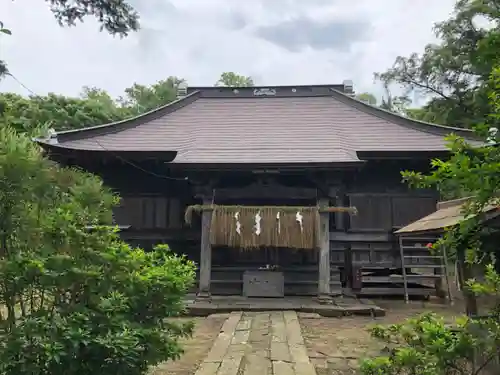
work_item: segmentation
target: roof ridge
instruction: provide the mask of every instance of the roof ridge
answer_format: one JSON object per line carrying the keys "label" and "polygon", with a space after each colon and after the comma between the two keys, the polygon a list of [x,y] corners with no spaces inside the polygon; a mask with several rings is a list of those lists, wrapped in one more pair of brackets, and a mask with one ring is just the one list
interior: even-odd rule
{"label": "roof ridge", "polygon": [[[127,125],[133,125],[133,123],[137,122],[136,126],[142,124],[144,119],[151,117],[150,121],[156,117],[166,115],[175,111],[191,103],[199,97],[200,91],[195,91],[185,96],[177,99],[169,103],[132,117],[110,123],[87,127],[56,132],[55,137],[64,136],[70,136],[74,134],[82,134],[95,132],[99,133],[113,130],[117,131],[122,130],[121,128]],[[37,139],[43,142],[45,139]]]}
{"label": "roof ridge", "polygon": [[[400,125],[414,128],[410,124],[416,125],[417,130],[433,134],[437,134],[431,130],[436,130],[442,133],[444,131],[463,133],[470,137],[474,135],[474,132],[470,129],[449,126],[431,123],[429,122],[413,119],[402,115],[367,103],[337,90],[332,90],[333,98],[343,100],[344,103],[352,107],[371,115],[378,117],[387,121],[396,120]],[[422,126],[427,128],[431,129],[422,129]]]}
{"label": "roof ridge", "polygon": [[211,90],[221,90],[247,89],[251,90],[255,89],[270,88],[321,88],[340,87],[344,87],[344,84],[340,83],[328,83],[324,84],[299,84],[295,85],[291,84],[283,85],[265,85],[243,86],[209,86],[211,85],[206,86],[200,85],[188,86],[189,89],[200,90],[204,89]]}

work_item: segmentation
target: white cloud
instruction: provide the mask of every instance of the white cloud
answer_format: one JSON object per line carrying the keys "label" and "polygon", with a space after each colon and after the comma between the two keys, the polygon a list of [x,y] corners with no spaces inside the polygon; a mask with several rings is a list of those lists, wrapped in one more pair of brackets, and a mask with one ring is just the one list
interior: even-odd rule
{"label": "white cloud", "polygon": [[[120,95],[124,88],[135,82],[149,84],[172,75],[185,78],[193,85],[212,85],[224,70],[253,76],[258,84],[277,84],[340,83],[347,78],[353,80],[357,91],[381,92],[380,87],[373,85],[373,72],[382,71],[391,66],[396,56],[422,50],[425,45],[433,40],[432,26],[435,22],[448,18],[455,0],[378,0],[341,0],[263,0],[241,1],[217,0],[130,0],[141,14],[142,30],[124,39],[115,38],[99,30],[97,23],[91,18],[73,28],[60,28],[43,0],[32,0],[33,4],[20,1],[0,3],[0,13],[5,26],[12,29],[13,36],[0,36],[0,59],[7,61],[10,70],[27,86],[37,93],[55,92],[70,95],[77,95],[83,85],[95,86],[109,90],[115,96]],[[0,81],[0,90],[28,93],[11,78]]]}

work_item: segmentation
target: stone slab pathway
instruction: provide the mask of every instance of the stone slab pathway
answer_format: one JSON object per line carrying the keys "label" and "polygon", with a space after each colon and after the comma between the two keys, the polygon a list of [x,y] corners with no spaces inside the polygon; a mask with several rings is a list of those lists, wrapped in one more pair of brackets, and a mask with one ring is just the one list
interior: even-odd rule
{"label": "stone slab pathway", "polygon": [[216,313],[227,313],[235,311],[255,312],[284,311],[291,310],[304,313],[316,313],[322,316],[329,317],[339,317],[355,315],[380,317],[385,315],[385,310],[376,305],[370,300],[345,297],[334,298],[331,304],[321,304],[310,297],[263,298],[248,298],[240,296],[212,296],[211,301],[196,300],[196,296],[191,296],[186,299],[186,304],[188,315],[195,316],[207,316]]}
{"label": "stone slab pathway", "polygon": [[274,312],[233,312],[225,322],[209,353],[198,369],[195,375],[316,375],[315,369],[309,359],[302,335],[297,315],[295,311],[278,311]]}

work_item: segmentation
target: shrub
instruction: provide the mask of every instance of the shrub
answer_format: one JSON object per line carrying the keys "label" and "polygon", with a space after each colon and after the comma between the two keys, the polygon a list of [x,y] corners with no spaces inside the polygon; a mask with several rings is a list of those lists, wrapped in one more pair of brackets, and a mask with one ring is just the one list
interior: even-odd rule
{"label": "shrub", "polygon": [[182,298],[194,280],[194,264],[170,252],[167,246],[159,246],[149,253],[131,247],[120,240],[111,224],[111,209],[118,199],[104,186],[98,177],[73,169],[59,167],[42,156],[36,144],[5,126],[0,131],[0,273],[0,304],[4,307],[0,312],[0,374],[109,374],[132,375],[145,373],[150,365],[178,357],[182,350],[177,339],[191,333],[191,324],[178,324],[170,318],[179,314],[183,310]]}
{"label": "shrub", "polygon": [[449,254],[454,252],[467,284],[463,291],[466,303],[466,311],[469,316],[477,315],[476,295],[481,294],[490,296],[493,303],[489,316],[481,318],[462,317],[453,327],[445,325],[443,320],[433,315],[424,315],[401,324],[384,328],[378,327],[371,332],[374,336],[389,343],[389,354],[377,358],[364,360],[361,368],[364,375],[393,375],[397,374],[420,375],[476,375],[485,373],[486,367],[496,367],[489,372],[499,374],[500,338],[500,276],[493,265],[486,266],[485,281],[479,282],[474,280],[472,270],[475,264],[480,264],[488,249],[484,240],[496,231],[489,227],[484,210],[491,205],[499,206],[500,178],[500,134],[492,128],[500,117],[500,66],[492,72],[490,83],[491,87],[490,103],[495,112],[484,123],[473,128],[476,135],[483,138],[484,142],[483,146],[471,145],[462,137],[451,136],[449,146],[450,158],[446,160],[432,160],[432,173],[426,175],[414,172],[403,172],[403,176],[413,187],[428,188],[438,188],[440,192],[455,196],[470,196],[469,202],[464,208],[462,214],[467,218],[454,227],[445,229],[444,235],[438,242],[438,249],[445,246]]}
{"label": "shrub", "polygon": [[371,359],[364,360],[361,365],[361,370],[364,375],[477,375],[491,363],[498,358],[498,347],[500,347],[500,326],[496,317],[474,320],[464,317],[457,320],[453,325],[445,324],[443,319],[433,314],[424,314],[414,318],[410,319],[403,323],[384,327],[379,326],[372,329],[372,335],[388,344],[386,350],[389,354]]}

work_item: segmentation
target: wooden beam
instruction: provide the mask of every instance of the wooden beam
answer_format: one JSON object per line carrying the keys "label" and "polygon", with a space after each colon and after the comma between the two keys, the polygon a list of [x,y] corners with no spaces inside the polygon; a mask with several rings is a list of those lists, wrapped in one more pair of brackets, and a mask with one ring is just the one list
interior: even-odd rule
{"label": "wooden beam", "polygon": [[318,268],[319,266],[318,279],[318,301],[321,303],[331,303],[330,288],[330,280],[331,276],[330,269],[330,247],[329,224],[329,212],[324,210],[329,205],[329,198],[320,198],[318,201],[318,207],[323,208],[323,212],[320,214],[319,233],[319,261]]}
{"label": "wooden beam", "polygon": [[[328,206],[329,200],[328,198],[325,198],[326,205],[317,207],[319,213],[348,213],[352,215],[357,215],[358,211],[356,207],[346,207]],[[194,205],[188,206],[187,210],[200,212],[207,211],[212,211],[218,207],[233,208],[241,207],[240,206],[230,205],[221,205],[215,204],[210,201],[210,204]],[[300,210],[302,206],[282,206],[264,205],[260,206],[248,205],[242,205],[248,209],[261,209],[266,207],[279,209],[286,211],[291,211]],[[314,206],[303,206],[306,207],[316,207]]]}
{"label": "wooden beam", "polygon": [[216,201],[219,199],[242,199],[255,198],[257,197],[261,199],[279,199],[283,198],[298,199],[315,199],[317,195],[317,190],[313,188],[297,187],[290,187],[274,183],[271,184],[255,183],[244,187],[224,188],[219,188],[215,189]]}
{"label": "wooden beam", "polygon": [[386,232],[372,233],[366,232],[356,233],[344,232],[340,231],[330,232],[330,237],[332,242],[390,242],[394,241],[394,236],[390,233]]}
{"label": "wooden beam", "polygon": [[333,206],[329,207],[327,206],[321,207],[320,205],[319,209],[319,213],[349,213],[352,215],[357,215],[358,211],[356,207],[351,207]]}

